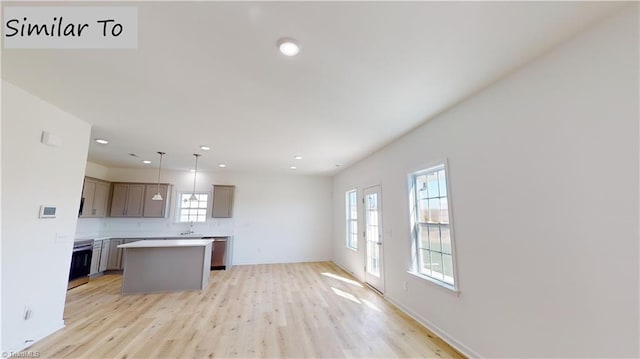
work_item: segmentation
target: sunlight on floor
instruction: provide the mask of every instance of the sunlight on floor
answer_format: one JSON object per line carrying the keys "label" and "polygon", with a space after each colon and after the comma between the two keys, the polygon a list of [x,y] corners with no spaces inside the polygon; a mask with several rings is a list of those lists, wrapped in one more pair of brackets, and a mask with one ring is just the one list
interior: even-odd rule
{"label": "sunlight on floor", "polygon": [[[371,302],[362,298],[358,298],[352,294],[346,292],[341,290],[334,287],[331,287],[334,293],[339,296],[359,304],[365,304],[369,308],[377,312],[381,312],[380,308],[379,308]],[[347,283],[358,287],[363,288],[363,285],[358,282],[335,274],[327,272],[323,272],[321,275]]]}
{"label": "sunlight on floor", "polygon": [[332,291],[337,295],[344,298],[359,304],[364,304],[369,308],[377,312],[383,312],[376,305],[366,299],[358,298],[354,295],[341,290],[334,287],[331,287]]}
{"label": "sunlight on floor", "polygon": [[380,312],[381,312],[381,310],[371,302],[367,300],[363,299],[360,300],[366,305],[366,306],[375,311]]}
{"label": "sunlight on floor", "polygon": [[343,277],[337,275],[332,273],[324,272],[325,273],[320,273],[324,276],[332,278],[349,284],[354,285],[358,287],[363,287],[361,284],[356,281]]}
{"label": "sunlight on floor", "polygon": [[331,287],[331,288],[335,294],[342,297],[352,301],[359,304],[362,304],[355,296],[351,294],[338,289],[333,287]]}

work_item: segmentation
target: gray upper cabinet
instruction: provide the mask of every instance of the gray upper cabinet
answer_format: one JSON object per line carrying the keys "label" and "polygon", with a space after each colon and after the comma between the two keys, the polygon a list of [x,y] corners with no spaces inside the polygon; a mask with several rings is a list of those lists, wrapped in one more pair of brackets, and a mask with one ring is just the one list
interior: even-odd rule
{"label": "gray upper cabinet", "polygon": [[145,184],[121,183],[115,183],[113,186],[111,204],[109,215],[111,217],[142,217],[143,212]]}
{"label": "gray upper cabinet", "polygon": [[89,177],[85,177],[82,195],[82,201],[83,205],[80,215],[81,218],[96,218],[105,217],[107,210],[108,198],[110,183]]}
{"label": "gray upper cabinet", "polygon": [[169,210],[168,206],[170,202],[169,198],[171,194],[171,185],[164,183],[159,187],[163,200],[159,201],[155,201],[151,198],[158,192],[158,185],[149,183],[113,183],[109,216],[112,217],[134,217],[157,218],[164,218],[168,216]]}
{"label": "gray upper cabinet", "polygon": [[229,185],[213,185],[213,195],[212,218],[231,218],[233,213],[233,209],[234,197],[235,186]]}
{"label": "gray upper cabinet", "polygon": [[170,185],[166,184],[160,184],[159,189],[161,195],[163,199],[161,200],[152,200],[153,196],[158,192],[158,184],[146,184],[145,189],[143,217],[154,218],[165,218],[168,214],[168,208],[170,192]]}

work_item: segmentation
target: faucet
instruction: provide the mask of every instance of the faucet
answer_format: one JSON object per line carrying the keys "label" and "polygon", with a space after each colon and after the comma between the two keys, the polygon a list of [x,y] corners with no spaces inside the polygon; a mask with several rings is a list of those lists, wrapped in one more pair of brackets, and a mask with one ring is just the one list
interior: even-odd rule
{"label": "faucet", "polygon": [[189,224],[189,230],[184,232],[179,233],[182,235],[194,234],[195,232],[193,228],[193,221],[190,221]]}

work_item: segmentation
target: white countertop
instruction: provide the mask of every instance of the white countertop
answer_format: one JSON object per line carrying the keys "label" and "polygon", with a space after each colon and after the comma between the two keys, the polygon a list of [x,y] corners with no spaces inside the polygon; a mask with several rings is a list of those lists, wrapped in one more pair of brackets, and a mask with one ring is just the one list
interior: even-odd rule
{"label": "white countertop", "polygon": [[113,237],[101,235],[96,235],[94,236],[78,236],[74,238],[75,243],[76,242],[86,240],[100,240],[109,239]]}
{"label": "white countertop", "polygon": [[91,239],[95,240],[114,239],[163,239],[167,238],[176,239],[200,239],[204,237],[231,237],[233,234],[223,233],[225,234],[218,233],[214,234],[208,233],[197,233],[184,235],[176,234],[146,234],[142,233],[140,234],[118,234],[106,235],[104,234],[91,236],[89,235],[84,235],[75,237],[74,241],[88,240]]}
{"label": "white countertop", "polygon": [[175,240],[148,240],[132,242],[127,244],[118,245],[117,248],[147,248],[170,247],[186,247],[205,246],[212,243],[214,241],[210,239],[203,240],[201,239],[182,240],[179,239]]}

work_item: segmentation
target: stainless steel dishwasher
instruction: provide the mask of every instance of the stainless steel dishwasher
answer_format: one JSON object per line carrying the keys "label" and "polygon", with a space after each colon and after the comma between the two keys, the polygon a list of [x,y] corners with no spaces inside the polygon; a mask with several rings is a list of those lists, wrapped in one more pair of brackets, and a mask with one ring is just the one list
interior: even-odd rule
{"label": "stainless steel dishwasher", "polygon": [[227,237],[204,237],[201,239],[209,239],[213,240],[212,246],[211,265],[210,269],[215,270],[226,269],[227,265]]}

